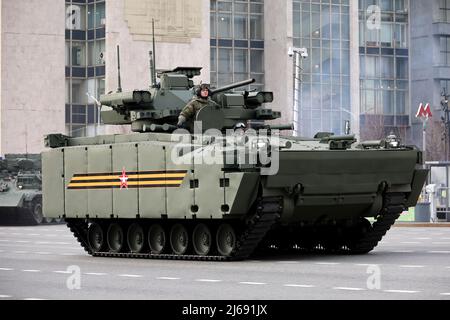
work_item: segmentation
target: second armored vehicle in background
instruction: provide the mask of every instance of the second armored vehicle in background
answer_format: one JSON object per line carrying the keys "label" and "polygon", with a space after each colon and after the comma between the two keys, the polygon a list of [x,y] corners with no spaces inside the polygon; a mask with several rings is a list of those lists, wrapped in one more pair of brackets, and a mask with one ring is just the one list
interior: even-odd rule
{"label": "second armored vehicle in background", "polygon": [[41,160],[39,154],[35,154],[19,155],[12,154],[4,156],[6,157],[0,160],[0,225],[36,225],[47,221],[42,214],[41,168]]}

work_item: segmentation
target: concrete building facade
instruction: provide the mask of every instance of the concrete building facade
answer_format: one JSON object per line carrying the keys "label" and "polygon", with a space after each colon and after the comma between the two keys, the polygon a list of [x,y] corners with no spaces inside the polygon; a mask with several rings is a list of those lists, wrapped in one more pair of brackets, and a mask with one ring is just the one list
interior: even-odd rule
{"label": "concrete building facade", "polygon": [[[441,102],[443,92],[450,93],[450,1],[442,0],[434,0],[430,1],[411,1],[411,16],[415,18],[411,20],[411,105],[416,111],[420,103],[430,103],[433,114],[433,121],[436,125],[442,123],[441,117],[443,116]],[[445,129],[434,126],[429,126],[427,134],[429,135],[428,142],[428,146],[430,150],[439,148],[443,151],[446,147],[441,142],[444,137]],[[413,139],[418,145],[422,146],[423,134],[423,123],[418,119],[412,118],[412,131]],[[441,154],[439,159],[434,160],[445,160],[446,155]],[[446,143],[448,147],[448,139]]]}
{"label": "concrete building facade", "polygon": [[152,19],[155,23],[156,56],[156,68],[162,70],[171,69],[177,66],[203,66],[202,76],[199,81],[209,82],[209,47],[209,0],[181,1],[168,1],[146,0],[141,1],[123,0],[106,1],[102,0],[66,0],[66,92],[66,130],[70,135],[77,136],[94,135],[100,133],[114,133],[127,131],[126,128],[103,127],[98,125],[101,121],[98,116],[99,110],[95,104],[94,97],[98,100],[102,93],[118,90],[117,45],[120,49],[121,77],[123,90],[144,89],[150,85],[149,52],[152,48]]}
{"label": "concrete building facade", "polygon": [[53,132],[64,132],[64,80],[64,24],[64,5],[63,1],[45,0],[19,0],[15,1],[4,0],[0,2],[0,128],[0,154],[11,153],[33,153],[41,151],[44,145],[43,140],[44,135]]}
{"label": "concrete building facade", "polygon": [[[450,86],[450,33],[447,15],[450,11],[446,1],[396,0],[174,0],[169,1],[149,0],[79,0],[3,1],[0,10],[0,66],[1,70],[0,95],[1,112],[0,153],[40,150],[42,137],[46,133],[58,131],[77,136],[92,135],[105,132],[99,124],[98,109],[89,94],[98,99],[101,93],[117,90],[117,44],[121,49],[121,75],[123,90],[144,89],[149,85],[149,52],[152,48],[151,20],[155,19],[156,63],[158,69],[171,69],[177,66],[202,66],[202,76],[196,79],[217,87],[249,78],[258,80],[249,89],[267,90],[275,92],[275,101],[270,107],[283,113],[282,123],[293,123],[294,87],[294,62],[288,51],[290,47],[306,47],[310,56],[302,62],[299,123],[301,135],[312,136],[321,130],[343,134],[345,121],[350,121],[352,132],[358,135],[367,131],[375,119],[380,135],[394,130],[408,141],[421,146],[421,124],[414,117],[419,102],[430,102],[435,108],[439,108],[441,88]],[[40,88],[24,95],[22,88]],[[33,118],[32,128],[28,128],[29,123],[25,118]]]}

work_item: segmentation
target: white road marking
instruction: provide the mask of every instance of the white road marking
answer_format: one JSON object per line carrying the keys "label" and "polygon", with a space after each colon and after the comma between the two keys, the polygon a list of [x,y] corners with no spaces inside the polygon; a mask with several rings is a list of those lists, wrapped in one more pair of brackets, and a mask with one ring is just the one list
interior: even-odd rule
{"label": "white road marking", "polygon": [[239,282],[240,284],[251,285],[265,285],[268,283],[254,282]]}
{"label": "white road marking", "polygon": [[29,252],[27,251],[13,251],[13,253],[18,254],[26,254]]}
{"label": "white road marking", "polygon": [[27,234],[30,236],[41,236],[41,234],[31,233],[33,234]]}
{"label": "white road marking", "polygon": [[44,236],[48,237],[56,237],[59,235],[53,234],[48,234]]}
{"label": "white road marking", "polygon": [[0,271],[12,271],[15,269],[9,268],[0,268]]}
{"label": "white road marking", "polygon": [[413,253],[416,251],[410,250],[397,250],[393,251],[389,251],[392,253]]}
{"label": "white road marking", "polygon": [[63,253],[59,255],[63,256],[76,256],[79,254],[71,253]]}
{"label": "white road marking", "polygon": [[432,242],[433,245],[450,245],[450,242]]}
{"label": "white road marking", "polygon": [[449,254],[450,252],[450,251],[428,251],[428,253],[439,254]]}
{"label": "white road marking", "polygon": [[18,243],[29,243],[32,241],[22,240],[19,240],[14,242]]}
{"label": "white road marking", "polygon": [[356,264],[354,265],[359,266],[366,267],[376,265],[377,266],[381,266],[381,264]]}
{"label": "white road marking", "polygon": [[0,242],[10,242],[10,240],[4,239],[0,239]]}
{"label": "white road marking", "polygon": [[0,298],[10,298],[13,296],[7,295],[0,295]]}
{"label": "white road marking", "polygon": [[121,274],[117,276],[121,277],[136,278],[140,278],[144,276],[141,275],[127,274]]}
{"label": "white road marking", "polygon": [[420,244],[420,242],[406,241],[404,242],[399,242],[402,244]]}
{"label": "white road marking", "polygon": [[401,265],[398,267],[403,268],[424,268],[424,266],[422,265]]}
{"label": "white road marking", "polygon": [[105,273],[96,273],[92,272],[90,273],[83,273],[86,275],[103,276],[108,275]]}
{"label": "white road marking", "polygon": [[29,301],[37,301],[44,300],[46,299],[36,298],[26,298],[22,300]]}
{"label": "white road marking", "polygon": [[334,287],[333,290],[339,290],[354,291],[363,291],[366,289],[361,288],[357,288],[343,287]]}
{"label": "white road marking", "polygon": [[222,282],[223,280],[205,279],[197,279],[194,281],[203,282],[208,282],[213,283]]}
{"label": "white road marking", "polygon": [[440,293],[440,295],[449,296],[450,296],[450,293]]}
{"label": "white road marking", "polygon": [[38,270],[30,269],[28,270],[22,270],[22,272],[37,273],[42,271],[40,270]]}
{"label": "white road marking", "polygon": [[49,255],[52,253],[48,252],[35,252],[36,254],[43,255]]}
{"label": "white road marking", "polygon": [[384,290],[384,292],[391,293],[407,293],[411,294],[415,293],[419,293],[420,291],[403,290],[402,290]]}
{"label": "white road marking", "polygon": [[285,287],[291,287],[306,288],[313,288],[316,286],[312,285],[308,285],[292,284],[284,284]]}
{"label": "white road marking", "polygon": [[162,280],[178,280],[181,278],[169,277],[158,277],[155,279]]}
{"label": "white road marking", "polygon": [[433,238],[425,237],[422,237],[418,238],[414,238],[414,240],[430,240]]}
{"label": "white road marking", "polygon": [[72,274],[72,272],[65,270],[63,271],[53,271],[53,273],[64,274]]}
{"label": "white road marking", "polygon": [[327,262],[317,262],[314,264],[321,265],[338,265],[341,263]]}
{"label": "white road marking", "polygon": [[283,264],[297,264],[300,262],[296,261],[279,261],[276,263]]}

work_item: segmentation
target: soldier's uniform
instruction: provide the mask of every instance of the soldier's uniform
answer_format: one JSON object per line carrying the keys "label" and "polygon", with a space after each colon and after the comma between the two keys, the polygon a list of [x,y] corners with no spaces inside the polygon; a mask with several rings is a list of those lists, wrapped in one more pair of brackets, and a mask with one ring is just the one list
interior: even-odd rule
{"label": "soldier's uniform", "polygon": [[194,97],[183,109],[180,114],[186,118],[186,120],[194,119],[195,115],[202,109],[208,105],[208,99],[204,99],[196,97]]}

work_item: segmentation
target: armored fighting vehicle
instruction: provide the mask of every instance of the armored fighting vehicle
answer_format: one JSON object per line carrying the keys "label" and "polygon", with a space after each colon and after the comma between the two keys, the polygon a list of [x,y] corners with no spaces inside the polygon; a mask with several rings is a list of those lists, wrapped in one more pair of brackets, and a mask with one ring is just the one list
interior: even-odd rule
{"label": "armored fighting vehicle", "polygon": [[130,126],[133,133],[79,138],[74,138],[59,134],[47,135],[45,142],[50,149],[42,153],[44,210],[48,217],[63,218],[84,249],[93,256],[207,260],[234,260],[245,259],[259,248],[299,249],[364,254],[374,249],[388,230],[407,208],[415,206],[428,172],[423,168],[421,152],[416,147],[403,145],[394,135],[381,141],[357,142],[353,135],[337,136],[330,133],[320,133],[313,138],[297,138],[279,134],[279,130],[293,130],[291,125],[269,125],[270,121],[281,118],[280,113],[267,107],[273,100],[272,92],[235,91],[251,84],[253,79],[212,90],[210,103],[198,112],[195,121],[184,130],[177,130],[177,117],[193,96],[195,89],[193,78],[200,74],[201,68],[179,68],[158,73],[159,84],[153,69],[150,89],[124,92],[120,90],[101,96],[103,124]]}
{"label": "armored fighting vehicle", "polygon": [[32,154],[20,155],[8,154],[5,158],[0,160],[0,224],[36,225],[44,222],[42,210],[41,171],[41,162],[39,154]]}

